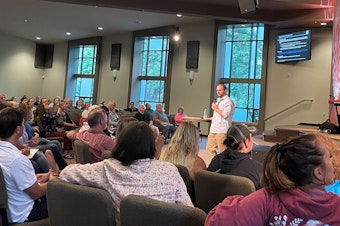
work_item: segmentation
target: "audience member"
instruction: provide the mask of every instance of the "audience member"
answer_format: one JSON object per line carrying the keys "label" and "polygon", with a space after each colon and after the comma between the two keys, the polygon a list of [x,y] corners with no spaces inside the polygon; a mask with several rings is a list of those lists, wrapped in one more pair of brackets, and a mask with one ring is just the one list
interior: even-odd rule
{"label": "audience member", "polygon": [[107,117],[106,118],[106,126],[104,130],[103,131],[106,135],[113,139],[114,139],[114,137],[113,132],[109,131],[108,127],[109,128],[110,127],[109,124],[109,119],[108,121],[109,114],[109,110],[104,104],[99,106],[102,111],[104,112]]}
{"label": "audience member", "polygon": [[133,112],[134,111],[138,111],[138,109],[134,106],[134,102],[132,101],[131,101],[128,108],[124,109],[124,111],[128,111]]}
{"label": "audience member", "polygon": [[42,116],[45,112],[46,110],[44,105],[47,104],[48,104],[48,102],[47,98],[43,97],[42,97],[40,102],[37,106],[36,108],[36,112],[34,116],[35,117],[35,121],[36,121],[36,117],[39,116],[41,119],[42,117]]}
{"label": "audience member", "polygon": [[194,175],[196,171],[202,170],[206,170],[206,165],[202,158],[198,157],[199,147],[199,131],[197,127],[193,123],[189,122],[184,122],[179,126],[168,144],[161,153],[160,160],[165,161],[171,162],[171,163],[185,166],[188,169],[191,179],[194,180]]}
{"label": "audience member", "polygon": [[96,108],[98,108],[101,106],[97,105],[93,105],[89,107],[88,110],[84,110],[81,115],[83,123],[82,127],[79,130],[79,132],[87,130],[90,128],[87,121],[88,116],[89,112]]}
{"label": "audience member", "polygon": [[76,103],[75,107],[74,108],[79,110],[83,110],[84,108],[84,100],[81,98],[77,100]]}
{"label": "audience member", "polygon": [[65,111],[70,111],[74,110],[73,104],[73,100],[69,98],[65,97],[67,98],[64,98],[62,102],[64,103],[66,108],[65,107]]}
{"label": "audience member", "polygon": [[228,174],[245,177],[253,181],[256,189],[260,189],[260,177],[263,171],[263,167],[261,163],[255,160],[252,160],[250,153],[253,147],[253,141],[252,134],[249,129],[245,124],[237,124],[230,127],[227,133],[227,137],[223,143],[227,146],[226,150],[219,154],[214,157],[211,162],[208,168],[209,171],[216,172],[224,174]]}
{"label": "audience member", "polygon": [[175,116],[174,118],[175,122],[176,127],[177,126],[181,125],[183,121],[183,117],[187,117],[187,114],[184,113],[184,109],[183,107],[179,107],[178,110],[178,111]]}
{"label": "audience member", "polygon": [[28,101],[28,97],[25,95],[20,99],[20,103],[18,104],[23,104],[27,105]]}
{"label": "audience member", "polygon": [[72,144],[71,140],[67,138],[66,133],[62,131],[58,131],[56,125],[56,120],[59,116],[59,114],[57,113],[51,113],[49,110],[49,106],[46,102],[44,105],[45,114],[44,112],[41,118],[42,123],[43,131],[41,131],[42,137],[62,137],[64,140],[64,145],[63,150],[64,150],[63,154],[64,158],[68,158],[69,159],[74,158],[67,152],[72,149]]}
{"label": "audience member", "polygon": [[152,116],[147,113],[145,113],[145,106],[141,104],[140,106],[139,104],[138,112],[134,115],[134,119],[135,118],[139,121],[143,121],[147,123],[148,125],[152,125],[153,124],[152,117]]}
{"label": "audience member", "polygon": [[83,117],[87,117],[87,116],[89,112],[90,106],[91,108],[90,102],[85,102],[84,106],[84,110],[82,112],[81,116]]}
{"label": "audience member", "polygon": [[109,101],[106,105],[106,106],[109,110],[109,116],[108,114],[109,120],[109,126],[111,127],[108,129],[114,132],[116,131],[116,128],[118,123],[119,117],[117,113],[116,112],[116,103],[113,101]]}
{"label": "audience member", "polygon": [[61,98],[59,96],[55,96],[57,97],[54,97],[52,102],[49,104],[49,108],[52,113],[57,113],[60,106]]}
{"label": "audience member", "polygon": [[97,163],[81,165],[82,164],[72,164],[65,168],[60,174],[60,178],[68,182],[75,183],[87,186],[98,187],[108,191],[111,195],[116,213],[116,223],[120,226],[119,209],[120,203],[123,198],[130,194],[143,195],[154,199],[171,203],[175,203],[193,206],[190,198],[186,190],[186,187],[177,169],[173,164],[166,162],[162,162],[154,159],[155,155],[155,141],[150,127],[144,122],[131,122],[122,132],[112,152],[112,158]]}
{"label": "audience member", "polygon": [[307,134],[292,139],[285,143],[276,145],[271,148],[264,163],[264,172],[261,178],[261,184],[263,188],[245,197],[239,196],[230,196],[208,213],[205,225],[225,225],[227,221],[229,225],[240,225],[244,226],[263,225],[340,225],[340,196],[325,191],[325,185],[333,184],[334,178],[334,172],[333,161],[331,153],[336,147],[332,140],[321,134]]}
{"label": "audience member", "polygon": [[87,116],[89,112],[90,107],[90,103],[89,102],[85,102],[84,106],[84,110],[82,111],[81,116],[79,120],[79,125],[80,129],[82,127],[84,122],[87,121]]}
{"label": "audience member", "polygon": [[34,106],[35,106],[39,105],[41,100],[40,96],[36,96],[35,99]]}
{"label": "audience member", "polygon": [[78,126],[74,123],[66,110],[67,109],[67,105],[63,102],[62,101],[59,105],[59,108],[57,114],[58,112],[59,116],[57,119],[57,126],[63,128],[64,131],[69,131],[78,128]]}
{"label": "audience member", "polygon": [[72,140],[79,140],[87,144],[91,153],[93,162],[98,162],[102,160],[102,152],[105,150],[110,150],[110,151],[114,148],[115,144],[114,140],[107,136],[103,131],[107,126],[107,116],[100,107],[95,109],[91,110],[88,116],[87,121],[90,129],[80,132],[74,130],[67,132],[67,137]]}
{"label": "audience member", "polygon": [[19,110],[11,107],[9,107],[0,111],[0,163],[3,173],[8,196],[7,214],[9,223],[21,223],[25,221],[34,221],[48,217],[46,195],[46,189],[47,181],[54,178],[53,173],[37,174],[36,176],[32,165],[28,158],[22,154],[15,145],[21,136],[24,129],[23,116]]}
{"label": "audience member", "polygon": [[216,102],[214,101],[211,105],[212,110],[214,111],[212,119],[206,147],[207,152],[213,157],[216,153],[221,153],[225,148],[224,141],[226,137],[226,132],[232,124],[232,119],[234,112],[234,104],[232,100],[227,96],[226,90],[226,86],[223,84],[218,84],[216,89],[217,97],[218,97]]}
{"label": "audience member", "polygon": [[27,104],[28,107],[27,112],[27,122],[31,124],[32,124],[36,123],[34,121],[34,114],[33,110],[34,104],[34,100],[31,98],[29,98]]}
{"label": "audience member", "polygon": [[176,128],[177,127],[169,123],[169,120],[167,116],[164,112],[162,104],[158,103],[157,105],[156,103],[156,111],[153,112],[153,117],[154,125],[159,128],[160,132],[162,132],[165,138],[165,139],[169,139],[171,134],[172,135],[175,132]]}
{"label": "audience member", "polygon": [[151,107],[152,106],[148,103],[146,103],[145,106],[146,110],[145,108],[145,112],[150,114],[152,117],[152,115],[154,111]]}

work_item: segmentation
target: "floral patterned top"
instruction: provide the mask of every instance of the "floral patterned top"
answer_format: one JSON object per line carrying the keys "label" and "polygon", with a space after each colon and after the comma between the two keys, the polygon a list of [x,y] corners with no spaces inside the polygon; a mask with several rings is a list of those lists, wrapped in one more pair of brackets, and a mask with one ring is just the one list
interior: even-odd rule
{"label": "floral patterned top", "polygon": [[65,181],[82,185],[100,188],[108,191],[111,195],[113,204],[116,211],[116,221],[117,225],[120,225],[119,212],[120,203],[124,197],[130,194],[141,195],[158,200],[173,203],[179,203],[189,206],[193,206],[185,185],[177,169],[173,164],[152,159],[142,159],[136,160],[129,166],[123,166],[120,161],[113,158],[96,163],[83,165],[79,164],[72,164],[66,167],[60,174],[60,178]]}

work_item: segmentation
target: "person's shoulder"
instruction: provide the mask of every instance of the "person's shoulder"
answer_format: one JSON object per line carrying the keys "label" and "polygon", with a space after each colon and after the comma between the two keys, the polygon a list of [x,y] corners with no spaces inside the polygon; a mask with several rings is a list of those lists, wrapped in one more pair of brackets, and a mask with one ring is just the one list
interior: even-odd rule
{"label": "person's shoulder", "polygon": [[207,169],[206,165],[204,161],[201,157],[197,155],[194,161],[194,166],[200,169],[205,170]]}
{"label": "person's shoulder", "polygon": [[173,170],[178,171],[176,166],[172,163],[171,162],[163,161],[152,159],[151,160],[151,164],[159,166],[164,169],[169,170]]}
{"label": "person's shoulder", "polygon": [[135,113],[134,115],[135,119],[136,117],[140,117],[142,115],[139,111]]}

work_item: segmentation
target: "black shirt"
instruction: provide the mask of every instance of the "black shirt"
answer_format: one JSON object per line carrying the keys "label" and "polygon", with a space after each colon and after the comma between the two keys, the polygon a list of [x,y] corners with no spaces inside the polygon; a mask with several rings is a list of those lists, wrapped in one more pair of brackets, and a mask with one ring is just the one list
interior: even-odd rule
{"label": "black shirt", "polygon": [[207,170],[209,171],[238,176],[246,177],[253,181],[255,186],[256,190],[260,189],[260,177],[263,171],[263,167],[261,163],[255,160],[251,160],[251,155],[248,153],[242,153],[235,151],[227,149],[213,158]]}
{"label": "black shirt", "polygon": [[147,123],[148,125],[150,121],[152,121],[151,115],[147,113],[142,114],[139,112],[138,112],[134,115],[134,119],[135,118],[139,121],[143,121]]}

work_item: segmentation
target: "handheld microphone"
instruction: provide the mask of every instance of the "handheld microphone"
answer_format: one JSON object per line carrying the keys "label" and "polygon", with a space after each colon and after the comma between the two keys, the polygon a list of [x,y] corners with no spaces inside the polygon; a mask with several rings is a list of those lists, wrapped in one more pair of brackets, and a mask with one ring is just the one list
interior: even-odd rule
{"label": "handheld microphone", "polygon": [[217,101],[217,99],[213,99],[213,103],[216,103]]}

